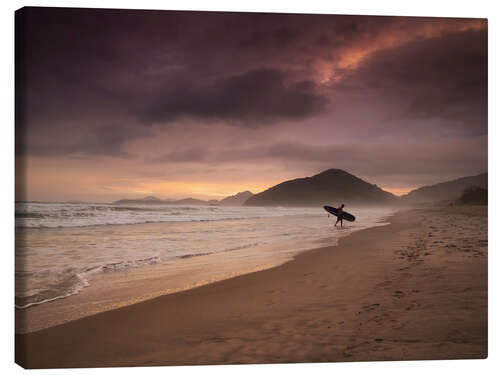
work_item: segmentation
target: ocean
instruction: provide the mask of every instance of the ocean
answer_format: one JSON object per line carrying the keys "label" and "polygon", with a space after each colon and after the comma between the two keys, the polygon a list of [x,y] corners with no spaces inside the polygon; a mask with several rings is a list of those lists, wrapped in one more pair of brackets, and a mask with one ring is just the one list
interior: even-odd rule
{"label": "ocean", "polygon": [[[343,229],[333,227],[335,220],[320,207],[311,208],[197,206],[43,203],[16,203],[16,287],[15,304],[18,309],[28,309],[62,299],[69,299],[95,284],[108,291],[115,290],[119,285],[130,286],[135,279],[147,286],[149,278],[156,280],[156,290],[135,290],[128,293],[117,293],[123,301],[112,300],[113,306],[125,304],[152,296],[185,289],[241,274],[278,265],[288,260],[300,251],[336,244],[339,238],[361,229],[385,224],[385,219],[394,212],[386,208],[353,208],[348,210],[358,218],[354,223],[346,223]],[[105,301],[88,301],[94,305],[102,303],[98,310],[109,309]]]}

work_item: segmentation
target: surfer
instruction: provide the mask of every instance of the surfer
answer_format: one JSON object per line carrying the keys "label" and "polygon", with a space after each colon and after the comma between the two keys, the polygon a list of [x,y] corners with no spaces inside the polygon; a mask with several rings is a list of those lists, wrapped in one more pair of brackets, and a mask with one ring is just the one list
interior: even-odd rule
{"label": "surfer", "polygon": [[342,205],[337,208],[338,213],[337,218],[337,222],[336,220],[335,227],[340,220],[341,226],[342,228],[343,224],[343,212],[344,204],[340,204]]}

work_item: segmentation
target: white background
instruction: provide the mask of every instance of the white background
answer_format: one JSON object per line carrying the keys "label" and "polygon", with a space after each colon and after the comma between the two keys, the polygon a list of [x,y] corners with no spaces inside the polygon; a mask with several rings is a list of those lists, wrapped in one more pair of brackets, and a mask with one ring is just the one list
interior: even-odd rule
{"label": "white background", "polygon": [[[43,373],[99,374],[108,373],[133,374],[137,373],[156,374],[167,372],[174,375],[195,374],[252,374],[256,372],[298,374],[306,372],[324,374],[335,372],[341,373],[398,374],[447,373],[468,374],[478,373],[485,374],[493,373],[495,367],[500,367],[498,284],[499,280],[497,247],[499,238],[496,232],[499,222],[496,212],[499,208],[499,200],[496,196],[499,186],[498,169],[495,164],[500,160],[498,131],[498,72],[500,68],[498,52],[500,16],[495,1],[479,0],[472,1],[430,0],[399,1],[383,0],[320,1],[308,0],[300,2],[293,0],[256,0],[241,2],[217,0],[203,1],[187,0],[181,1],[125,0],[25,1],[3,0],[1,4],[0,34],[2,55],[0,59],[1,69],[1,89],[0,158],[2,178],[0,197],[1,239],[0,256],[1,272],[1,317],[0,366],[4,373],[20,373],[24,371],[14,363],[14,10],[24,6],[96,7],[142,9],[212,10],[343,14],[413,16],[468,17],[488,18],[489,32],[489,206],[490,219],[489,230],[491,234],[489,240],[489,359],[483,360],[342,363],[294,365],[261,365],[134,368],[58,370],[44,370]],[[37,370],[32,373],[42,373]]]}

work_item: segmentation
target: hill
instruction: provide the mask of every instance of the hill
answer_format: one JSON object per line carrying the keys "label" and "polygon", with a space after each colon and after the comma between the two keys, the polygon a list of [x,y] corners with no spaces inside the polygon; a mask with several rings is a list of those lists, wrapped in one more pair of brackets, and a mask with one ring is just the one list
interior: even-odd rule
{"label": "hill", "polygon": [[433,185],[423,187],[416,189],[401,197],[402,202],[407,203],[413,203],[434,202],[446,200],[455,200],[459,198],[466,189],[473,187],[487,188],[488,180],[488,173],[484,173],[474,176],[469,176]]}
{"label": "hill", "polygon": [[345,171],[338,169],[330,169],[311,177],[300,178],[283,182],[263,192],[257,194],[249,198],[244,205],[249,206],[308,206],[329,204],[333,205],[343,203],[350,205],[355,204],[368,204],[372,205],[383,204],[397,204],[398,198],[392,194],[381,189],[377,186],[369,183]]}
{"label": "hill", "polygon": [[480,187],[472,187],[467,189],[466,189],[459,199],[458,198],[458,203],[462,204],[473,205],[488,205],[488,193],[487,189]]}
{"label": "hill", "polygon": [[226,197],[219,202],[219,205],[226,206],[242,206],[245,202],[248,199],[254,195],[249,191],[243,191],[245,192],[240,192],[234,195]]}

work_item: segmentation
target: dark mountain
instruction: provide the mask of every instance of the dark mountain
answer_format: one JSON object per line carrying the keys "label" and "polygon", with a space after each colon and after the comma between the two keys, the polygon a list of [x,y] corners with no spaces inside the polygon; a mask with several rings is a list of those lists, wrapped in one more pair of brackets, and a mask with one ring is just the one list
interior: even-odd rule
{"label": "dark mountain", "polygon": [[407,203],[413,203],[434,202],[446,200],[456,200],[463,194],[466,189],[473,187],[487,188],[488,180],[488,173],[484,173],[479,175],[465,177],[429,186],[425,186],[410,192],[408,194],[401,197],[402,202]]}
{"label": "dark mountain", "polygon": [[398,198],[392,194],[381,189],[375,185],[368,183],[349,173],[339,169],[330,169],[314,176],[296,179],[283,182],[263,192],[257,194],[249,198],[245,203],[246,206],[314,206],[327,204],[334,205],[344,203],[348,205],[357,204],[368,204],[372,205],[398,203]]}
{"label": "dark mountain", "polygon": [[245,192],[240,192],[234,195],[226,197],[219,202],[220,205],[225,206],[242,206],[248,198],[252,197],[253,195],[254,194],[249,191],[243,191]]}

